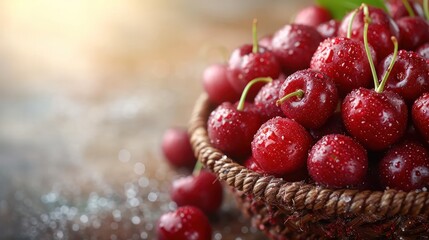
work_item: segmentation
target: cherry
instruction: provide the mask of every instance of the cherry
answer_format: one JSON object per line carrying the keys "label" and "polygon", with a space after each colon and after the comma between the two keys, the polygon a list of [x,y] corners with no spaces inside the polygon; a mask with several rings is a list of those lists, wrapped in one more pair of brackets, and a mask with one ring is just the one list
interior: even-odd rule
{"label": "cherry", "polygon": [[166,213],[162,215],[158,221],[157,226],[157,234],[158,240],[190,240],[188,239],[197,240],[208,240],[212,239],[212,230],[208,219],[201,210],[195,207],[189,206],[183,206],[172,212]]}
{"label": "cherry", "polygon": [[305,166],[307,155],[311,145],[312,139],[308,132],[299,124],[293,120],[286,118],[277,117],[269,120],[261,126],[255,135],[251,144],[252,146],[252,154],[256,162],[263,170],[266,173],[278,176],[282,176],[286,174],[290,174],[301,169]]}
{"label": "cherry", "polygon": [[333,81],[323,73],[309,69],[298,71],[289,76],[284,82],[281,87],[279,93],[280,100],[276,102],[281,108],[285,116],[296,121],[306,128],[316,128],[321,127],[332,114],[336,108],[338,100],[337,90]]}
{"label": "cherry", "polygon": [[429,91],[418,98],[414,103],[412,107],[412,119],[415,127],[418,131],[423,137],[429,145]]}
{"label": "cherry", "polygon": [[189,205],[197,207],[201,210],[207,214],[212,214],[218,211],[221,205],[223,197],[223,191],[221,183],[218,180],[215,174],[207,171],[201,171],[201,172],[181,178],[173,181],[171,190],[170,191],[171,199],[179,206],[184,206]]}
{"label": "cherry", "polygon": [[332,19],[328,21],[323,23],[322,23],[316,27],[316,29],[324,39],[336,37],[338,32],[338,30],[340,23],[338,20]]}
{"label": "cherry", "polygon": [[367,173],[368,165],[368,160],[366,150],[358,143],[351,138],[347,136],[339,134],[331,134],[323,137],[313,146],[308,156],[307,165],[309,173],[312,179],[318,183],[333,188],[344,188],[353,185],[358,185],[364,181]]}
{"label": "cherry", "polygon": [[[311,69],[317,70],[322,72],[334,80],[338,88],[339,95],[344,96],[351,91],[359,87],[369,87],[371,84],[371,70],[370,65],[365,54],[365,47],[362,42],[342,37],[327,39],[322,42],[314,54],[311,60]],[[376,54],[372,47],[369,47],[372,57],[376,60]]]}
{"label": "cherry", "polygon": [[400,48],[408,50],[413,50],[429,40],[429,23],[422,18],[418,17],[404,17],[397,20],[396,22],[399,28],[401,37],[399,43]]}
{"label": "cherry", "polygon": [[323,136],[331,134],[341,134],[346,135],[346,131],[340,112],[334,112],[324,125],[322,127],[315,129],[310,129],[309,132],[312,137],[316,141],[320,140]]}
{"label": "cherry", "polygon": [[295,17],[294,22],[295,24],[299,24],[306,25],[313,27],[317,27],[320,24],[328,21],[332,19],[332,17],[329,11],[323,7],[314,5],[313,6],[309,6],[300,10]]}
{"label": "cherry", "polygon": [[295,71],[308,68],[312,56],[319,44],[323,39],[321,35],[312,27],[298,24],[291,24],[285,26],[274,34],[272,41],[272,50],[279,61],[284,72],[289,73],[295,72]]}
{"label": "cherry", "polygon": [[216,104],[220,104],[224,102],[234,102],[238,100],[240,96],[231,85],[228,80],[227,75],[227,66],[224,64],[213,64],[205,69],[203,75],[203,85],[204,89],[208,95],[211,102]]}
{"label": "cherry", "polygon": [[[381,83],[379,83],[375,69],[373,74],[375,89],[371,89],[359,88],[354,90],[347,95],[343,101],[342,106],[342,116],[345,126],[349,133],[367,148],[371,150],[381,150],[386,148],[400,139],[404,134],[407,124],[407,107],[403,99],[396,93],[389,91],[383,91],[390,72],[394,66],[396,59],[398,48],[398,44],[396,38],[392,36],[392,41],[394,45],[394,51],[392,59],[387,71],[383,76]],[[368,11],[365,11],[364,42],[366,49],[368,45],[367,33],[370,20]],[[371,67],[373,67],[372,60],[368,50],[366,51]]]}
{"label": "cherry", "polygon": [[346,128],[350,134],[361,142],[366,148],[373,150],[381,150],[386,148],[390,145],[394,143],[402,137],[406,129],[407,117],[407,108],[405,103],[399,95],[390,91],[386,91],[379,93],[372,89],[358,88],[347,95],[342,104],[342,117]]}
{"label": "cherry", "polygon": [[[388,77],[385,89],[398,93],[405,101],[411,103],[422,94],[429,91],[429,69],[428,65],[424,59],[416,53],[404,50],[400,50],[398,53],[397,59]],[[394,54],[390,54],[379,64],[378,69],[379,77],[385,74],[391,62]]]}
{"label": "cherry", "polygon": [[229,156],[236,158],[239,160],[248,156],[251,151],[250,144],[253,138],[253,136],[261,125],[261,120],[259,114],[253,108],[254,106],[250,104],[245,109],[245,101],[247,94],[252,86],[253,85],[260,82],[270,82],[273,80],[269,78],[258,78],[251,81],[246,87],[237,106],[235,106],[231,103],[226,102],[220,105],[213,111],[211,113],[208,119],[207,128],[208,134],[211,144]]}
{"label": "cherry", "polygon": [[351,20],[354,14],[350,13],[343,19],[338,31],[338,36],[346,38],[347,34],[350,23],[352,27],[351,32],[351,38],[362,41],[364,33],[363,32],[363,27],[365,23],[365,17],[364,11],[368,11],[371,19],[371,23],[369,26],[368,37],[367,35],[369,44],[373,47],[377,54],[377,59],[382,59],[392,52],[394,46],[390,40],[393,35],[396,39],[400,39],[399,34],[399,28],[390,16],[381,9],[373,7],[364,7],[359,10],[354,18],[353,22],[351,24]]}
{"label": "cherry", "polygon": [[388,11],[394,20],[395,19],[399,19],[403,17],[410,16],[410,10],[406,8],[411,6],[411,11],[412,15],[420,16],[423,17],[424,15],[423,10],[420,4],[412,1],[408,2],[409,6],[405,5],[403,0],[390,0],[385,2]]}
{"label": "cherry", "polygon": [[254,99],[254,103],[258,109],[260,115],[263,123],[274,117],[278,116],[285,117],[280,107],[276,106],[276,102],[279,98],[279,92],[280,88],[284,81],[284,78],[280,78],[269,83],[263,86]]}
{"label": "cherry", "polygon": [[416,52],[421,55],[424,59],[429,60],[429,42],[426,43],[422,45],[418,48],[417,48]]}
{"label": "cherry", "polygon": [[[253,45],[247,44],[233,51],[233,52],[229,60],[228,71],[228,79],[233,88],[238,92],[241,93],[247,84],[253,79],[261,77],[269,77],[274,79],[278,77],[280,73],[280,66],[274,54],[266,48],[259,46],[256,31],[256,20],[254,20],[253,27]],[[249,98],[253,99],[259,90],[263,86],[263,82],[253,87],[249,94]]]}
{"label": "cherry", "polygon": [[174,128],[170,128],[166,130],[163,136],[161,145],[163,154],[170,164],[176,167],[184,167],[190,169],[195,165],[196,161],[192,148],[190,143],[189,136],[186,130],[181,128],[176,127]]}
{"label": "cherry", "polygon": [[392,147],[386,154],[381,161],[379,167],[379,173],[381,184],[385,187],[393,188],[398,190],[409,191],[421,188],[429,185],[429,153],[421,144],[415,141],[406,141]]}

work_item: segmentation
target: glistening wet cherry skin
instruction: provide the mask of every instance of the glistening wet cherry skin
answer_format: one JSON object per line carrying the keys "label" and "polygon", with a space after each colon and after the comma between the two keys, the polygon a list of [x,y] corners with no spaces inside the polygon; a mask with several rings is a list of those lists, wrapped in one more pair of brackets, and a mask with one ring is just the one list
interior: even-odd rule
{"label": "glistening wet cherry skin", "polygon": [[[280,100],[277,102],[281,108],[285,116],[296,121],[306,128],[312,129],[321,127],[333,113],[337,106],[338,100],[338,96],[336,87],[333,81],[323,73],[310,69],[298,71],[288,77],[281,86],[279,93]],[[300,95],[290,97],[294,92]]]}
{"label": "glistening wet cherry skin", "polygon": [[[332,78],[338,87],[338,91],[343,97],[351,91],[359,87],[370,87],[372,82],[370,66],[365,53],[364,45],[362,42],[342,37],[336,37],[338,38],[327,39],[322,42],[314,54],[311,60],[310,68],[321,72]],[[374,61],[377,62],[375,52],[372,47],[369,47]]]}
{"label": "glistening wet cherry skin", "polygon": [[258,164],[264,172],[278,176],[280,176],[292,173],[300,169],[305,165],[308,152],[311,146],[312,141],[311,137],[304,127],[303,127],[293,120],[286,118],[276,117],[263,124],[257,132],[252,142],[252,154]]}
{"label": "glistening wet cherry skin", "polygon": [[406,104],[398,94],[390,91],[385,91],[379,93],[372,89],[358,88],[347,95],[342,104],[342,116],[345,126],[349,133],[367,148],[371,150],[381,150],[385,149],[400,139],[403,135],[406,129],[408,116]]}
{"label": "glistening wet cherry skin", "polygon": [[203,170],[197,174],[177,179],[173,181],[171,190],[170,191],[171,199],[179,206],[184,206],[189,205],[197,207],[201,210],[207,214],[212,214],[218,211],[221,205],[223,197],[223,191],[222,186],[218,179],[216,175],[210,172]]}
{"label": "glistening wet cherry skin", "polygon": [[[275,79],[280,75],[281,71],[279,63],[273,52],[264,47],[259,46],[257,35],[257,21],[255,18],[252,26],[253,44],[246,44],[239,48],[234,50],[229,60],[227,76],[230,83],[237,92],[241,93],[249,82],[256,78],[267,77]],[[248,93],[250,99],[254,98],[259,90],[265,83],[262,82],[255,85]]]}
{"label": "glistening wet cherry skin", "polygon": [[[407,103],[412,103],[425,92],[429,92],[429,66],[423,58],[415,52],[403,50],[398,51],[397,59],[387,79],[386,85],[385,89],[398,93]],[[382,77],[386,72],[390,63],[392,60],[393,54],[389,54],[378,66],[378,74],[380,81]]]}
{"label": "glistening wet cherry skin", "polygon": [[309,63],[320,42],[323,40],[322,36],[313,28],[309,26],[297,24],[291,24],[285,26],[274,34],[272,41],[272,50],[279,62],[284,72],[288,74],[292,73],[298,70],[309,68]]}
{"label": "glistening wet cherry skin", "polygon": [[349,186],[362,184],[367,174],[368,164],[367,152],[362,146],[350,137],[339,134],[331,134],[323,137],[311,148],[307,162],[307,167],[310,175],[313,180],[322,185],[333,188],[345,188]]}
{"label": "glistening wet cherry skin", "polygon": [[[391,36],[393,36],[397,39],[400,39],[399,29],[397,25],[390,16],[381,9],[372,7],[369,7],[369,13],[371,18],[371,22],[369,26],[368,37],[369,44],[373,47],[377,54],[377,59],[382,59],[392,52],[394,47],[391,41]],[[362,9],[357,12],[352,25],[352,31],[351,38],[357,40],[362,41],[364,33],[363,34],[364,24],[365,23],[363,10]],[[351,13],[344,17],[338,31],[338,36],[343,37],[347,36],[348,29],[352,15]]]}
{"label": "glistening wet cherry skin", "polygon": [[412,107],[412,120],[416,129],[426,141],[429,147],[429,93],[425,93],[415,101]]}
{"label": "glistening wet cherry skin", "polygon": [[419,143],[414,141],[407,141],[392,147],[386,154],[380,162],[379,167],[380,179],[383,187],[387,187],[405,191],[409,191],[422,188],[422,187],[429,186],[429,154],[425,147]]}
{"label": "glistening wet cherry skin", "polygon": [[195,207],[189,206],[183,206],[185,207],[180,207],[175,211],[163,214],[158,221],[157,226],[157,234],[158,240],[190,240],[188,239],[197,240],[211,240],[212,230],[209,221],[202,211]]}

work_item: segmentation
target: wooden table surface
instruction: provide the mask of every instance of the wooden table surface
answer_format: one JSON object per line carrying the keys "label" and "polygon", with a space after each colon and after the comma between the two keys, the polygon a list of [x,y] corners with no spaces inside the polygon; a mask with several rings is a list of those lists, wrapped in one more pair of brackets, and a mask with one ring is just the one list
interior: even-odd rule
{"label": "wooden table surface", "polygon": [[[311,1],[226,1],[200,1],[196,0],[164,1],[149,0],[113,1],[51,1],[47,0],[25,1],[0,1],[0,239],[154,239],[156,221],[161,214],[175,208],[169,197],[168,191],[171,180],[187,174],[171,168],[164,160],[159,147],[163,130],[171,126],[186,126],[194,102],[202,90],[200,80],[203,69],[210,63],[225,61],[230,51],[241,44],[251,42],[251,24],[253,16],[259,18],[259,31],[261,36],[274,31],[290,21],[295,11]],[[213,239],[265,239],[238,211],[228,194],[221,211],[211,219],[214,231]]]}

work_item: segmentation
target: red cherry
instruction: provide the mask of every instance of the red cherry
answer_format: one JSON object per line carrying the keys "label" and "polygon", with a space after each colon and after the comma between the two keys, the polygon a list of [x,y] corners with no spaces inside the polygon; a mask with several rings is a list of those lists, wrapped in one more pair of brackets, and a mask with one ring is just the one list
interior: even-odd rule
{"label": "red cherry", "polygon": [[252,111],[238,111],[234,105],[230,103],[223,103],[216,108],[209,116],[207,129],[211,144],[229,156],[240,159],[249,156],[251,151],[250,146],[253,136],[261,125],[261,121],[259,115]]}
{"label": "red cherry", "polygon": [[311,57],[316,50],[319,44],[323,39],[321,35],[312,27],[304,25],[295,24],[291,24],[285,26],[274,34],[272,41],[272,50],[280,63],[284,72],[289,73],[295,72],[295,71],[308,68],[310,64]]}
{"label": "red cherry", "polygon": [[[394,19],[399,19],[403,17],[410,16],[408,11],[404,4],[404,0],[389,0],[385,2],[387,9],[390,15]],[[413,1],[409,1],[407,0],[407,1],[412,9],[414,15],[422,17],[424,16],[424,12],[422,6],[418,3]]]}
{"label": "red cherry", "polygon": [[309,154],[307,165],[309,173],[312,179],[318,183],[333,188],[344,188],[353,185],[361,184],[365,179],[368,167],[368,160],[366,150],[358,143],[351,138],[340,134],[333,134],[331,135],[326,135],[313,146]]}
{"label": "red cherry", "polygon": [[254,103],[257,108],[263,122],[265,122],[272,118],[277,116],[284,117],[284,115],[280,107],[276,105],[276,102],[279,98],[279,91],[281,86],[284,81],[284,77],[283,79],[274,80],[274,81],[263,86],[256,96],[254,102]]}
{"label": "red cherry", "polygon": [[332,114],[337,107],[338,97],[337,90],[333,81],[323,73],[309,69],[298,71],[288,77],[282,85],[279,92],[279,96],[281,99],[277,102],[280,106],[285,116],[294,120],[306,128],[317,128],[322,126]]}
{"label": "red cherry", "polygon": [[397,20],[396,22],[399,28],[401,37],[399,43],[400,48],[408,50],[414,50],[421,45],[429,40],[429,23],[425,19],[418,17],[404,17]]}
{"label": "red cherry", "polygon": [[429,92],[424,94],[415,101],[412,107],[412,119],[415,127],[418,131],[423,137],[429,145]]}
{"label": "red cherry", "polygon": [[[429,91],[429,67],[425,60],[416,53],[414,52],[404,50],[400,50],[398,53],[397,59],[387,79],[386,85],[385,89],[398,93],[405,101],[411,103],[422,94]],[[389,54],[378,66],[378,75],[381,82],[381,76],[386,73],[391,62],[392,62],[393,54]]]}
{"label": "red cherry", "polygon": [[162,150],[164,155],[170,164],[176,167],[185,167],[191,169],[195,165],[196,161],[192,148],[190,143],[189,136],[186,130],[181,128],[171,128],[166,130],[163,136],[162,143]]}
{"label": "red cherry", "polygon": [[[327,39],[322,42],[314,54],[311,61],[311,69],[317,70],[322,72],[334,80],[338,88],[340,95],[344,96],[355,88],[362,87],[370,87],[372,79],[370,64],[365,53],[365,48],[362,42],[346,38],[340,37],[339,38]],[[369,47],[374,60],[376,55],[372,47]]]}
{"label": "red cherry", "polygon": [[[250,81],[256,78],[269,77],[274,79],[278,77],[281,71],[280,66],[274,54],[266,48],[259,46],[256,31],[256,20],[254,20],[253,27],[253,45],[247,44],[233,51],[229,61],[228,70],[228,79],[232,86],[236,91],[241,93]],[[259,90],[264,84],[261,82],[254,86],[249,93],[249,98],[253,99]]]}
{"label": "red cherry", "polygon": [[212,214],[218,211],[221,205],[223,197],[223,192],[222,185],[214,174],[210,172],[206,171],[202,171],[196,175],[192,175],[174,180],[170,192],[171,198],[178,206],[182,206],[189,205],[197,207],[201,210],[207,214]]}
{"label": "red cherry", "polygon": [[257,78],[248,83],[248,84],[244,90],[239,103],[235,105],[227,102],[220,105],[213,111],[211,113],[208,119],[207,128],[209,138],[212,145],[228,155],[239,160],[247,158],[251,151],[250,144],[254,135],[260,126],[261,124],[261,118],[255,106],[249,103],[245,105],[245,101],[247,94],[253,85],[262,82],[268,83],[273,80],[269,78]]}
{"label": "red cherry", "polygon": [[373,150],[381,150],[386,148],[400,139],[403,135],[406,129],[407,123],[407,108],[405,103],[399,95],[390,91],[386,91],[379,93],[374,90],[359,88],[349,93],[343,101],[342,106],[342,116],[345,126],[349,133],[367,148]]}
{"label": "red cherry", "polygon": [[262,168],[264,172],[272,175],[281,176],[295,172],[305,166],[307,155],[311,145],[312,140],[309,134],[303,127],[293,120],[286,118],[276,117],[265,122],[256,133],[252,142],[252,154],[258,165]]}
{"label": "red cherry", "polygon": [[297,14],[295,18],[294,23],[297,24],[307,25],[309,26],[316,27],[320,24],[328,21],[332,19],[332,17],[329,11],[323,7],[314,5],[313,6],[309,6],[300,10]]}
{"label": "red cherry", "polygon": [[[280,73],[280,67],[274,55],[268,50],[260,46],[257,53],[252,52],[252,45],[245,45],[238,49],[233,52],[229,61],[228,74],[228,79],[230,83],[237,92],[242,92],[246,85],[248,83],[252,80],[259,77],[270,77],[274,79],[278,77]],[[264,84],[260,83],[253,88],[249,93],[249,99],[253,99],[257,93]]]}
{"label": "red cherry", "polygon": [[317,30],[321,35],[324,39],[336,37],[338,32],[338,30],[340,23],[338,20],[332,19],[328,21],[320,24],[320,25],[317,26]]}
{"label": "red cherry", "polygon": [[[391,36],[393,36],[397,39],[400,39],[399,28],[390,16],[381,9],[372,7],[369,7],[369,11],[371,22],[369,26],[368,37],[369,44],[373,47],[377,54],[377,59],[382,59],[392,52],[394,47],[391,41]],[[352,26],[351,38],[358,40],[363,41],[364,18],[364,10],[359,10],[356,15],[353,21]],[[347,36],[348,29],[352,16],[352,12],[343,19],[338,31],[338,36],[343,37]]]}
{"label": "red cherry", "polygon": [[163,214],[160,218],[157,225],[157,234],[158,240],[191,240],[208,240],[212,239],[212,230],[208,219],[201,210],[195,207],[189,206],[185,206],[183,207],[179,207],[176,211]]}
{"label": "red cherry", "polygon": [[381,161],[379,167],[379,174],[383,187],[393,188],[399,190],[409,191],[422,188],[429,185],[429,153],[420,143],[413,141],[407,141],[392,147],[386,154]]}
{"label": "red cherry", "polygon": [[227,66],[224,64],[213,64],[205,69],[203,75],[203,86],[211,101],[216,104],[220,104],[224,102],[235,102],[240,98],[240,94],[236,92],[229,82],[227,76]]}

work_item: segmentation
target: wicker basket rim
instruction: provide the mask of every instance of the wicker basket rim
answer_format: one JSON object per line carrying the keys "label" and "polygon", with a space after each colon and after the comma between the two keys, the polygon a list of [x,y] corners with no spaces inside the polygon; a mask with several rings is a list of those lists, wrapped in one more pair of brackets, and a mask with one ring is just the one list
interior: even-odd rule
{"label": "wicker basket rim", "polygon": [[383,191],[340,189],[331,189],[302,182],[286,182],[282,179],[271,176],[266,176],[250,170],[235,162],[210,144],[206,128],[207,121],[212,105],[204,92],[199,97],[196,102],[192,113],[188,128],[194,153],[200,161],[230,187],[252,197],[262,200],[267,204],[298,212],[303,211],[324,216],[328,218],[338,216],[360,216],[378,220],[394,216],[408,216],[428,218],[429,214],[429,193],[425,191],[413,191],[407,192],[391,189]]}

